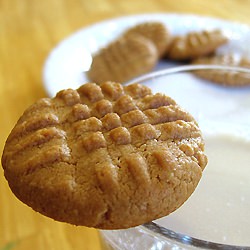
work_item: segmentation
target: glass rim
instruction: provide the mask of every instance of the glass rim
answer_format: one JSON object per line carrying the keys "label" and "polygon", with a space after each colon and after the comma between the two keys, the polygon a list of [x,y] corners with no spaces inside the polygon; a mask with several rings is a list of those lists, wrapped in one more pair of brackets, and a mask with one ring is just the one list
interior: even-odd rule
{"label": "glass rim", "polygon": [[234,245],[219,243],[211,241],[199,239],[195,237],[189,236],[185,234],[175,232],[175,231],[168,229],[154,222],[148,222],[138,227],[140,227],[147,232],[152,234],[153,233],[163,238],[169,239],[177,243],[180,243],[187,246],[200,248],[205,249],[214,249],[233,250],[250,250],[250,246],[246,246]]}
{"label": "glass rim", "polygon": [[[208,249],[213,249],[234,250],[250,250],[250,246],[244,246],[234,245],[219,243],[211,241],[199,239],[198,238],[189,236],[185,234],[179,233],[164,227],[154,222],[150,222],[139,226],[148,233],[155,234],[159,237],[169,239],[177,243],[180,243],[187,246],[191,246],[199,248]],[[236,66],[229,66],[213,64],[209,65],[205,64],[200,64],[198,65],[192,65],[174,66],[169,68],[163,69],[158,70],[138,77],[126,82],[126,85],[134,83],[140,83],[152,79],[166,75],[177,73],[183,73],[198,70],[222,70],[235,71],[239,73],[249,73],[249,81],[250,79],[250,69],[242,67]]]}
{"label": "glass rim", "polygon": [[249,82],[250,80],[250,68],[243,67],[239,66],[230,66],[214,64],[200,64],[198,65],[191,65],[173,66],[151,72],[135,78],[124,83],[126,85],[128,85],[134,83],[141,83],[141,82],[159,77],[176,73],[183,73],[191,71],[202,70],[208,70],[231,71],[235,71],[238,73],[248,73],[249,75]]}

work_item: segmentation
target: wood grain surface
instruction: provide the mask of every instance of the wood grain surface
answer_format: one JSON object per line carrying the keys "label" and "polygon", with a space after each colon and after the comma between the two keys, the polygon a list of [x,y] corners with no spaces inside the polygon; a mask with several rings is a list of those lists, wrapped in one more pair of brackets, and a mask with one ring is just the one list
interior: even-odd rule
{"label": "wood grain surface", "polygon": [[[19,117],[25,109],[37,99],[46,96],[42,80],[42,71],[44,62],[49,53],[57,43],[75,31],[86,26],[106,19],[133,14],[162,12],[189,13],[215,17],[250,24],[250,0],[143,0],[34,0],[0,0],[0,132],[0,149],[2,153],[6,138]],[[28,250],[32,249],[41,250],[77,250],[82,249],[97,250],[101,249],[97,230],[83,227],[77,227],[62,223],[56,222],[37,213],[22,203],[12,194],[4,177],[2,168],[0,168],[0,249],[23,249]]]}

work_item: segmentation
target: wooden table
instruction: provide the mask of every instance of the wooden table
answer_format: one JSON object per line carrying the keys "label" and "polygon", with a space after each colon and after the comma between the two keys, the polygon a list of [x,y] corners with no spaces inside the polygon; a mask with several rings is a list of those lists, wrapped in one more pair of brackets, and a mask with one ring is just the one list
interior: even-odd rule
{"label": "wooden table", "polygon": [[[58,0],[0,0],[0,121],[1,130],[0,143],[0,148],[2,152],[6,138],[20,115],[32,103],[39,98],[46,96],[42,80],[42,70],[44,62],[50,51],[58,42],[80,28],[105,19],[126,15],[155,12],[166,12],[189,13],[211,16],[250,24],[250,0],[179,0],[175,1],[169,0],[148,0],[144,1],[138,0]],[[45,250],[72,250],[85,249],[96,250],[101,249],[97,230],[83,227],[77,227],[54,221],[36,213],[18,200],[11,192],[0,168],[0,249],[7,245],[11,249],[28,249]]]}

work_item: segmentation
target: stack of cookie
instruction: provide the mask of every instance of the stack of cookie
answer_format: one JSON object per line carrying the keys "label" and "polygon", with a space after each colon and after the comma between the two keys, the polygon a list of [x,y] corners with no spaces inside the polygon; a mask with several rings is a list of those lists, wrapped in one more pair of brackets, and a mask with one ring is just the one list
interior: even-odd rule
{"label": "stack of cookie", "polygon": [[[194,32],[190,32],[181,36],[172,36],[167,26],[160,22],[145,22],[132,27],[127,30],[117,39],[100,50],[93,57],[93,62],[91,68],[87,74],[89,79],[94,82],[99,83],[105,81],[115,81],[123,83],[142,74],[147,73],[153,70],[159,60],[170,60],[184,63],[199,64],[214,64],[245,67],[249,67],[250,61],[245,58],[238,60],[231,55],[220,56],[216,55],[216,50],[221,46],[227,43],[228,39],[221,30],[217,29],[209,31],[205,30]],[[249,77],[238,73],[230,76],[226,73],[221,71],[203,71],[196,75],[209,80],[213,80],[213,82],[229,86],[244,86],[250,84]]]}
{"label": "stack of cookie", "polygon": [[127,30],[117,39],[103,48],[94,55],[92,65],[90,71],[87,73],[90,80],[97,83],[104,81],[115,81],[123,83],[133,78],[152,70],[160,59],[168,59],[176,61],[185,61],[208,55],[212,53],[221,45],[227,42],[227,38],[218,30],[211,31],[191,32],[184,36],[178,36],[172,37],[168,27],[160,22],[145,22],[132,27]]}

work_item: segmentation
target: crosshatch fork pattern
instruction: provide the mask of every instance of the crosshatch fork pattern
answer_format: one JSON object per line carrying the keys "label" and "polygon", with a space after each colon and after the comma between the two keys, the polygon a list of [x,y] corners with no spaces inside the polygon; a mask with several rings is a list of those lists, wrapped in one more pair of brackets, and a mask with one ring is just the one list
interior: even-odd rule
{"label": "crosshatch fork pattern", "polygon": [[[134,84],[127,86],[111,82],[106,82],[100,85],[89,83],[82,85],[78,90],[61,90],[54,99],[42,99],[29,108],[20,119],[8,139],[2,164],[6,166],[6,175],[25,176],[33,175],[36,171],[52,168],[59,164],[66,164],[71,170],[69,180],[65,183],[74,191],[75,187],[83,185],[82,178],[86,181],[84,177],[79,177],[78,172],[89,177],[99,189],[98,194],[115,195],[110,201],[105,201],[107,207],[99,213],[105,214],[105,219],[100,216],[91,224],[102,228],[115,226],[115,218],[112,214],[111,204],[116,202],[112,199],[120,200],[118,192],[125,183],[132,183],[130,189],[141,187],[148,189],[155,187],[156,182],[162,182],[171,175],[168,185],[175,189],[180,185],[180,180],[185,177],[187,197],[192,192],[198,180],[193,180],[194,176],[189,175],[179,170],[182,164],[194,164],[200,173],[206,164],[206,158],[203,152],[203,142],[200,131],[192,116],[182,109],[168,96],[161,94],[152,94],[150,89],[140,84]],[[53,217],[52,212],[40,207],[36,209],[45,214]],[[173,207],[168,203],[167,208],[171,211],[182,203],[182,199]],[[17,196],[27,200],[17,189]],[[60,215],[55,218],[61,220],[68,220]],[[80,224],[75,217],[71,222],[75,224]],[[111,225],[107,221],[109,217]]]}

